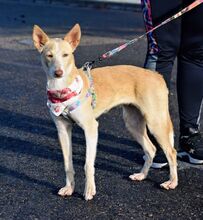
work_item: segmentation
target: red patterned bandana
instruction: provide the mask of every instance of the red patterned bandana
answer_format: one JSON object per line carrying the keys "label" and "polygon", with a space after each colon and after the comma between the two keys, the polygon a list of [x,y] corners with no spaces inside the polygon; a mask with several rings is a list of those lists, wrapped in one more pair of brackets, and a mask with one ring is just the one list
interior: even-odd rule
{"label": "red patterned bandana", "polygon": [[76,91],[71,91],[71,89],[69,88],[65,88],[61,90],[49,90],[47,91],[48,99],[53,103],[60,103],[66,101],[75,96],[79,94],[76,93]]}
{"label": "red patterned bandana", "polygon": [[61,90],[51,90],[47,88],[47,97],[48,95],[47,105],[51,111],[54,115],[58,116],[63,113],[63,112],[66,108],[70,106],[76,101],[77,101],[83,87],[83,83],[82,79],[78,74],[70,86]]}

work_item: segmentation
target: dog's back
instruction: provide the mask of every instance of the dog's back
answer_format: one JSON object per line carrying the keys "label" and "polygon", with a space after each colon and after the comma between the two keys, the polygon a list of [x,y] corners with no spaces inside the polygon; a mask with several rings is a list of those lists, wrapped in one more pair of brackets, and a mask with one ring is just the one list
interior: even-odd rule
{"label": "dog's back", "polygon": [[[92,69],[91,72],[94,81],[94,85],[97,97],[97,105],[95,111],[101,112],[101,109],[106,109],[107,105],[109,109],[120,104],[128,104],[141,105],[143,106],[141,102],[146,102],[149,97],[154,100],[156,99],[160,101],[161,98],[164,106],[168,106],[168,90],[166,86],[165,82],[163,78],[160,74],[154,72],[146,69],[134,66],[126,65],[118,65],[116,66],[110,66],[99,68]],[[153,96],[157,96],[153,98]]]}

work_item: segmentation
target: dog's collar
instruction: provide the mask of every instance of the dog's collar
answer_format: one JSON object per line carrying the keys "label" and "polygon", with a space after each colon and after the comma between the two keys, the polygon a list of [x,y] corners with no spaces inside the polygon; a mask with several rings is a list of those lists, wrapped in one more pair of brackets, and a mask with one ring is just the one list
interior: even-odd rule
{"label": "dog's collar", "polygon": [[83,69],[83,70],[87,76],[89,80],[90,84],[89,92],[91,93],[92,99],[92,103],[91,103],[93,108],[97,107],[96,106],[96,95],[94,87],[93,79],[91,73],[91,69],[92,67],[89,62],[88,62],[84,64]]}

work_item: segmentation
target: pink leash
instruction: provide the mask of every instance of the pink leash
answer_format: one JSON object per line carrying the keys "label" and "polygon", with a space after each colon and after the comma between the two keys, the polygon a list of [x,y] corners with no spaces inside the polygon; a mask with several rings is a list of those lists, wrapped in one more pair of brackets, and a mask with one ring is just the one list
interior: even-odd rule
{"label": "pink leash", "polygon": [[99,61],[101,62],[102,61],[105,59],[109,58],[126,48],[128,46],[136,42],[143,37],[157,29],[166,24],[179,17],[195,8],[202,3],[203,3],[203,0],[195,0],[195,1],[183,9],[179,12],[162,22],[158,25],[145,33],[142,35],[127,42],[105,53],[95,60],[90,62],[85,63],[84,68],[85,69],[91,69],[93,65],[94,64]]}

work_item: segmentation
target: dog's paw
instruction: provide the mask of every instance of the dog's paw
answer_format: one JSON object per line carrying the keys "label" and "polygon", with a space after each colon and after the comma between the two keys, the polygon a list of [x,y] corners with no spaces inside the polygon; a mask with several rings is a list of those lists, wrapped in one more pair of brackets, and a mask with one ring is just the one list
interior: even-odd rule
{"label": "dog's paw", "polygon": [[96,189],[95,184],[88,184],[85,188],[84,196],[86,201],[90,200],[94,199],[93,198],[96,193]]}
{"label": "dog's paw", "polygon": [[63,197],[67,196],[71,196],[74,190],[74,187],[70,186],[66,186],[62,188],[58,191],[58,195],[62,196]]}
{"label": "dog's paw", "polygon": [[145,179],[145,175],[142,173],[135,173],[131,175],[130,174],[129,178],[134,181],[141,181]]}
{"label": "dog's paw", "polygon": [[161,188],[163,188],[167,190],[174,189],[177,187],[178,183],[176,180],[170,180],[165,182],[161,184],[160,183]]}

